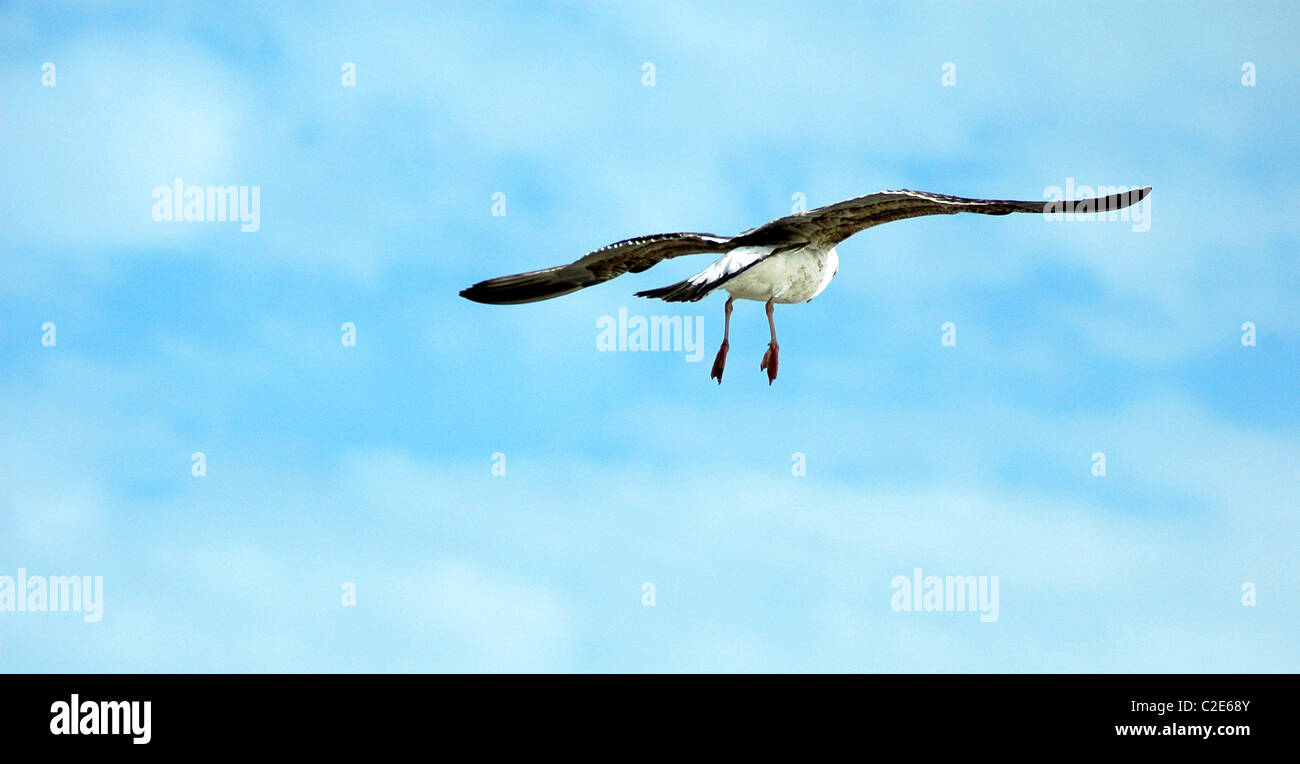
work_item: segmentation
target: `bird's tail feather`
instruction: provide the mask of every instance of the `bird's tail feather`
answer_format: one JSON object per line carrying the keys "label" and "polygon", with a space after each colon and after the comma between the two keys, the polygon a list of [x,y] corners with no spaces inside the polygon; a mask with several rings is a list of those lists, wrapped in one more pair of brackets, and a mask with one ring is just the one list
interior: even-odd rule
{"label": "bird's tail feather", "polygon": [[637,297],[656,298],[671,302],[699,301],[715,288],[716,284],[702,284],[689,279],[666,286],[634,293]]}

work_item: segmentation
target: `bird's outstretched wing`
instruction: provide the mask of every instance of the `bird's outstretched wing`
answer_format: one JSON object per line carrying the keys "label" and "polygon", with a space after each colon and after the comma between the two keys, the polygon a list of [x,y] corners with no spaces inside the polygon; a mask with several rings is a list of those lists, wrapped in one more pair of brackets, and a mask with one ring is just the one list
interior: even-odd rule
{"label": "bird's outstretched wing", "polygon": [[1121,209],[1137,203],[1147,196],[1152,188],[1147,187],[1105,196],[1080,200],[1050,201],[1028,201],[973,199],[911,190],[884,191],[859,197],[774,220],[738,235],[732,245],[767,244],[802,240],[830,247],[864,229],[885,223],[919,216],[968,212],[992,215],[1003,215],[1015,212],[1036,213],[1077,213],[1102,212]]}
{"label": "bird's outstretched wing", "polygon": [[667,233],[628,239],[600,248],[567,265],[482,281],[460,292],[461,296],[473,301],[490,304],[511,304],[533,302],[560,296],[614,278],[627,272],[639,273],[666,259],[690,254],[723,253],[729,249],[731,238],[705,233]]}

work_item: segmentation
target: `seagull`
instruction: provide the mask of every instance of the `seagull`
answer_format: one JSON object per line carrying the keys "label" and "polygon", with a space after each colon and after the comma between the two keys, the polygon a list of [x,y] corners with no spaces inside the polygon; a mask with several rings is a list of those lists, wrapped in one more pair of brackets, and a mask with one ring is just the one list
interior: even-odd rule
{"label": "seagull", "polygon": [[628,272],[639,273],[667,259],[694,254],[722,255],[697,275],[664,287],[637,292],[637,296],[673,302],[698,301],[720,288],[729,293],[724,308],[724,336],[709,377],[721,383],[729,346],[729,324],[735,299],[764,302],[771,340],[760,365],[770,384],[777,378],[779,349],[773,316],[774,304],[806,303],[822,293],[838,271],[839,259],[835,246],[854,234],[876,225],[914,217],[968,212],[1001,216],[1014,212],[1051,214],[1108,212],[1137,204],[1149,194],[1151,186],[1106,196],[1072,201],[1021,201],[966,198],[911,190],[888,190],[781,217],[731,237],[707,233],[665,233],[627,239],[596,249],[570,264],[482,281],[460,292],[463,298],[486,304],[521,304],[559,297],[614,278]]}

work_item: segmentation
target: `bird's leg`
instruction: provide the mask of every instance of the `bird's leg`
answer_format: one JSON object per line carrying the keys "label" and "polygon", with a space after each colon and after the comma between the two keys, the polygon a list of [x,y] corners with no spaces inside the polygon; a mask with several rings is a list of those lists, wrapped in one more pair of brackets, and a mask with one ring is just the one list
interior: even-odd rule
{"label": "bird's leg", "polygon": [[778,357],[779,347],[777,342],[773,316],[774,301],[770,298],[766,303],[766,312],[768,320],[771,338],[769,347],[764,356],[760,366],[760,370],[766,370],[770,386],[776,380],[778,369]]}
{"label": "bird's leg", "polygon": [[724,335],[720,348],[715,358],[711,373],[711,378],[717,379],[719,385],[721,382],[726,360],[727,352],[729,348],[729,323],[734,301],[734,297],[729,296],[725,304]]}

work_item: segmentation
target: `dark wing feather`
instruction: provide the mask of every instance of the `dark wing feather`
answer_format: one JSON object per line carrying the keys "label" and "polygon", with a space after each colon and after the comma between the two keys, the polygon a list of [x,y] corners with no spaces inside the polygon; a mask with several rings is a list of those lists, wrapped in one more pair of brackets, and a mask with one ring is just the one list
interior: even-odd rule
{"label": "dark wing feather", "polygon": [[919,216],[968,212],[992,215],[1002,215],[1015,212],[1042,213],[1076,212],[1081,213],[1116,210],[1133,205],[1145,198],[1152,188],[1146,187],[1103,197],[1068,201],[1025,201],[974,199],[908,190],[886,191],[863,196],[774,220],[737,236],[733,242],[734,246],[800,240],[831,246],[864,229],[885,223]]}
{"label": "dark wing feather", "polygon": [[553,298],[614,278],[627,272],[641,272],[665,259],[692,254],[727,252],[730,238],[704,233],[669,233],[628,239],[600,248],[567,265],[482,281],[460,292],[461,296],[473,301],[490,304],[511,304],[531,302]]}

